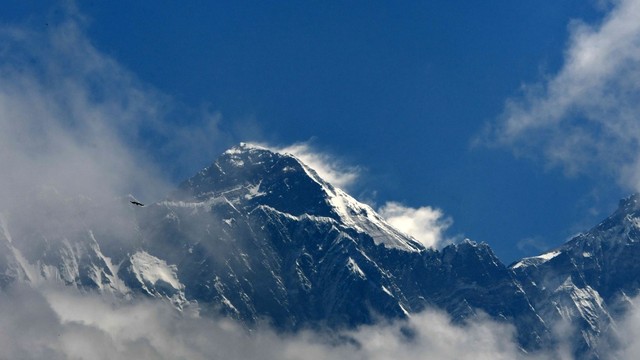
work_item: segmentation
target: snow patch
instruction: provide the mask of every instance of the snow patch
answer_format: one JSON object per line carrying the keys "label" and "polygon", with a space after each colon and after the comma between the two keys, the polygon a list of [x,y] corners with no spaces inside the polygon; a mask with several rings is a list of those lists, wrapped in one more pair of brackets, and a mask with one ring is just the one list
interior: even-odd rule
{"label": "snow patch", "polygon": [[102,290],[102,276],[104,276],[108,279],[108,283],[112,289],[120,293],[125,294],[129,292],[129,290],[124,282],[117,275],[119,271],[119,265],[114,265],[110,257],[105,256],[102,252],[94,235],[93,231],[89,231],[89,235],[95,245],[94,251],[101,258],[111,274],[111,275],[105,273],[102,269],[94,268],[96,272],[96,277],[101,282],[95,281]]}
{"label": "snow patch", "polygon": [[8,223],[5,218],[4,214],[0,213],[0,231],[1,229],[5,239],[9,242],[12,253],[16,261],[19,268],[18,270],[20,274],[19,276],[23,278],[27,281],[33,283],[39,280],[38,273],[35,267],[28,262],[19,249],[17,249],[13,244],[13,240],[9,228]]}
{"label": "snow patch", "polygon": [[533,257],[525,258],[515,264],[511,267],[512,269],[521,268],[529,266],[536,266],[544,263],[556,257],[562,253],[556,250]]}
{"label": "snow patch", "polygon": [[174,289],[179,290],[183,289],[185,287],[179,281],[177,275],[177,269],[175,265],[169,265],[164,261],[153,256],[144,251],[140,251],[131,256],[132,269],[137,279],[142,283],[149,283],[155,285],[160,280],[171,285]]}
{"label": "snow patch", "polygon": [[223,295],[221,295],[221,301],[228,309],[232,311],[236,314],[240,314],[240,312],[238,310],[231,302],[228,298]]}
{"label": "snow patch", "polygon": [[420,252],[424,247],[416,241],[404,235],[389,224],[369,206],[361,203],[340,189],[334,187],[320,178],[316,172],[301,161],[296,158],[310,178],[320,185],[324,192],[327,196],[327,200],[340,219],[345,225],[353,228],[362,233],[370,235],[376,244],[381,244],[386,247],[399,249],[404,251],[413,252]]}
{"label": "snow patch", "polygon": [[239,145],[227,150],[222,154],[229,156],[229,160],[231,164],[236,167],[241,167],[245,165],[244,161],[239,156],[245,153],[259,150],[268,150],[265,148],[255,144],[245,143],[240,143]]}
{"label": "snow patch", "polygon": [[347,265],[350,271],[355,274],[359,277],[363,279],[367,279],[365,274],[360,268],[353,258],[349,257],[348,260]]}
{"label": "snow patch", "polygon": [[559,251],[554,251],[547,253],[537,256],[536,258],[542,259],[546,261],[547,261],[558,256],[561,252]]}
{"label": "snow patch", "polygon": [[268,150],[267,148],[253,143],[240,142],[238,146],[235,146],[225,151],[223,154],[230,155],[236,155],[244,153],[248,150],[248,151],[263,150]]}
{"label": "snow patch", "polygon": [[258,184],[252,185],[247,186],[248,193],[244,195],[245,199],[249,200],[260,196],[266,195],[266,193],[264,192],[260,192],[260,188],[262,181],[262,179]]}
{"label": "snow patch", "polygon": [[401,303],[398,303],[398,304],[400,308],[407,317],[411,317],[410,313],[409,313]]}
{"label": "snow patch", "polygon": [[8,241],[10,243],[12,243],[12,239],[10,234],[8,230],[8,227],[7,222],[4,216],[4,214],[0,213],[0,228],[3,232],[4,236]]}
{"label": "snow patch", "polygon": [[559,293],[563,292],[568,294],[571,300],[571,307],[566,304],[557,304],[556,308],[564,319],[569,320],[574,317],[576,310],[578,315],[588,323],[592,330],[597,330],[600,318],[600,314],[607,314],[603,307],[604,301],[598,292],[588,285],[583,288],[577,287],[573,282],[570,275],[559,287],[555,289],[554,293]]}

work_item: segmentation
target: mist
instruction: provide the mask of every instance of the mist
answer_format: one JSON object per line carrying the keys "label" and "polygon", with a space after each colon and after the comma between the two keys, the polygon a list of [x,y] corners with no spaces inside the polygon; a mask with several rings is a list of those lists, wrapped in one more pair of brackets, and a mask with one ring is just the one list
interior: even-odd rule
{"label": "mist", "polygon": [[433,358],[438,359],[528,359],[549,357],[527,355],[520,350],[513,339],[514,329],[509,324],[495,322],[485,317],[469,321],[466,325],[454,325],[446,314],[433,310],[426,311],[407,320],[362,327],[331,334],[304,331],[294,334],[279,334],[264,324],[251,332],[231,319],[199,316],[196,307],[180,312],[162,301],[118,299],[108,295],[84,294],[67,288],[47,287],[36,289],[25,287],[15,287],[0,295],[0,328],[11,329],[0,336],[0,358],[61,359],[79,358],[108,359],[136,358],[141,359],[387,359]]}
{"label": "mist", "polygon": [[[62,19],[51,19],[46,29],[34,30],[30,23],[0,26],[0,170],[0,210],[23,204],[25,199],[45,193],[56,193],[61,197],[85,197],[96,201],[133,194],[145,202],[164,197],[175,181],[206,166],[215,155],[229,144],[229,137],[217,128],[221,115],[205,106],[190,107],[140,81],[117,61],[98,50],[85,35],[86,19],[74,9],[73,5],[66,5]],[[159,157],[167,160],[159,167]]]}

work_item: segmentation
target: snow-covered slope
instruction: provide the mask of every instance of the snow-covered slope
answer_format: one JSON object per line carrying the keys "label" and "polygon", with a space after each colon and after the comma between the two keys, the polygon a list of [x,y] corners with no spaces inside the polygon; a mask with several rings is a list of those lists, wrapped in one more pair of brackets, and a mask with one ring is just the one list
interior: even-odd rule
{"label": "snow-covered slope", "polygon": [[281,154],[253,144],[243,143],[224,152],[218,160],[182,185],[182,189],[202,202],[198,203],[189,202],[190,206],[198,206],[214,202],[227,201],[245,208],[253,207],[258,204],[269,206],[286,214],[294,216],[304,215],[330,218],[342,224],[372,237],[377,244],[406,251],[419,251],[425,249],[420,243],[401,233],[390,225],[368,205],[359,202],[345,192],[322,179],[314,170],[291,154]]}
{"label": "snow-covered slope", "polygon": [[[152,260],[150,255],[139,251],[141,235],[137,229],[136,211],[126,198],[114,199],[111,203],[95,204],[84,198],[62,200],[56,192],[47,192],[26,203],[37,206],[24,209],[13,214],[0,214],[0,283],[0,289],[16,282],[28,283],[34,286],[57,284],[69,286],[83,290],[109,293],[126,298],[142,293],[149,296],[167,298],[180,307],[185,303],[183,289],[175,279],[170,277],[172,267],[159,259]],[[167,286],[176,290],[172,292],[163,291]]]}
{"label": "snow-covered slope", "polygon": [[535,257],[526,258],[515,263],[510,267],[522,284],[537,310],[547,323],[554,323],[563,320],[574,324],[575,338],[582,338],[575,351],[585,357],[591,356],[598,357],[598,340],[615,326],[614,320],[625,307],[626,299],[638,295],[640,288],[640,264],[637,260],[640,256],[640,196],[634,195],[621,201],[617,210],[609,217],[589,231],[579,235],[557,249]]}

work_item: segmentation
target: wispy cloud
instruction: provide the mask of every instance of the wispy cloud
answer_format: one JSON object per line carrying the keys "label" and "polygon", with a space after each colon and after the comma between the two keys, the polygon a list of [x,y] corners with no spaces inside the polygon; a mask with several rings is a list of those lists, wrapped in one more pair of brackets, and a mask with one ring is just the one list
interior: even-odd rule
{"label": "wispy cloud", "polygon": [[538,253],[549,249],[549,246],[542,237],[536,236],[524,238],[516,242],[516,248],[523,253],[530,253],[532,250]]}
{"label": "wispy cloud", "polygon": [[[135,193],[142,198],[152,199],[165,194],[173,167],[167,163],[159,166],[157,160],[158,153],[186,167],[194,162],[204,162],[195,166],[204,166],[218,150],[211,145],[224,137],[217,128],[218,115],[214,112],[189,109],[140,81],[116,61],[98,50],[85,35],[84,20],[72,7],[64,8],[66,15],[52,20],[47,28],[36,30],[26,25],[7,25],[0,27],[0,171],[0,209],[23,202],[28,195],[44,187],[51,188],[60,193],[87,196],[95,199]],[[188,127],[180,126],[174,113],[179,110],[192,120]]]}
{"label": "wispy cloud", "polygon": [[428,206],[416,208],[408,207],[396,202],[389,202],[378,209],[379,214],[391,225],[403,232],[411,236],[423,244],[426,248],[438,248],[450,244],[453,240],[445,238],[444,233],[453,223],[452,218],[444,215],[442,210]]}
{"label": "wispy cloud", "polygon": [[640,109],[640,0],[621,0],[614,2],[610,11],[599,23],[590,25],[576,20],[570,24],[570,35],[562,66],[559,71],[537,84],[524,86],[522,97],[509,100],[500,120],[488,131],[490,140],[494,144],[513,147],[517,153],[529,156],[541,156],[553,166],[561,166],[568,174],[615,175],[621,185],[640,189]]}
{"label": "wispy cloud", "polygon": [[640,343],[638,339],[640,335],[640,298],[636,297],[635,299],[627,299],[628,310],[624,317],[617,325],[617,330],[614,336],[615,342],[610,343],[610,349],[607,349],[611,359],[631,360],[636,358],[640,352]]}
{"label": "wispy cloud", "polygon": [[221,149],[217,143],[226,142],[226,135],[217,129],[220,115],[204,106],[192,107],[177,101],[141,81],[113,58],[100,51],[87,36],[85,18],[76,11],[71,1],[50,19],[46,28],[28,23],[0,24],[0,214],[12,230],[16,248],[33,257],[43,256],[47,246],[70,239],[88,238],[88,229],[104,234],[105,241],[100,246],[132,245],[135,232],[129,205],[124,199],[129,193],[144,202],[153,201],[166,196],[173,188],[176,178],[190,174],[208,164]]}
{"label": "wispy cloud", "polygon": [[287,153],[293,155],[299,159],[304,163],[316,171],[321,178],[335,186],[346,190],[356,182],[361,171],[358,167],[348,165],[341,161],[336,157],[316,150],[308,143],[301,142],[284,147],[274,147],[266,145],[269,148],[280,153]]}

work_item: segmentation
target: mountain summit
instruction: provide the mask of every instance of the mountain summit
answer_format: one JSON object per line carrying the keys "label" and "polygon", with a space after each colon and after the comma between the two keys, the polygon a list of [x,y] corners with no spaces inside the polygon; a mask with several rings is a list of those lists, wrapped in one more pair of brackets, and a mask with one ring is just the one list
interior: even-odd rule
{"label": "mountain summit", "polygon": [[615,320],[630,306],[629,299],[638,295],[640,288],[640,265],[637,260],[640,256],[640,195],[635,194],[620,201],[618,208],[612,215],[590,230],[576,236],[562,246],[537,256],[523,259],[510,266],[520,281],[539,314],[550,323],[562,321],[573,324],[573,337],[579,339],[574,350],[575,354],[590,354],[596,357],[593,350],[597,348],[600,341],[616,329]]}
{"label": "mountain summit", "polygon": [[242,143],[224,152],[214,163],[180,185],[182,196],[203,201],[215,201],[214,199],[225,199],[245,210],[250,211],[261,206],[296,217],[305,216],[330,219],[338,223],[355,229],[371,236],[377,244],[409,251],[420,251],[425,248],[418,242],[392,227],[368,205],[359,202],[343,191],[322,179],[314,170],[291,154],[281,154],[260,146]]}

